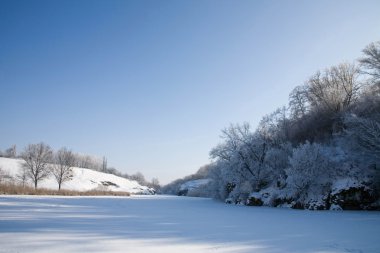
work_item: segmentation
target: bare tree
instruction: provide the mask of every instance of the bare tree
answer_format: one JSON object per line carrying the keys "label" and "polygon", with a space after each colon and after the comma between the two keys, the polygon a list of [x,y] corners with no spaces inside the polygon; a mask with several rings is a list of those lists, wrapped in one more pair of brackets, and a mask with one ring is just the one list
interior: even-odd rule
{"label": "bare tree", "polygon": [[16,175],[16,179],[21,183],[22,187],[26,187],[25,186],[28,180],[28,170],[26,166],[22,166],[21,171],[17,174]]}
{"label": "bare tree", "polygon": [[297,87],[293,89],[289,96],[289,107],[292,120],[293,119],[299,119],[305,116],[308,111],[308,107],[307,92],[307,87],[305,86],[297,86]]}
{"label": "bare tree", "polygon": [[360,84],[358,80],[359,70],[354,64],[341,64],[325,70],[324,73],[318,72],[309,79],[306,84],[307,86],[307,97],[311,107],[322,109],[329,112],[336,113],[342,111],[350,106],[357,98],[359,94]]}
{"label": "bare tree", "polygon": [[6,149],[5,154],[4,156],[10,158],[15,158],[17,156],[16,145],[12,145],[10,148]]}
{"label": "bare tree", "polygon": [[284,106],[277,109],[273,112],[263,117],[258,126],[257,131],[267,142],[271,142],[273,144],[279,144],[285,142],[289,139],[290,123],[288,116],[289,109]]}
{"label": "bare tree", "polygon": [[76,162],[75,166],[77,167],[91,169],[97,171],[101,171],[102,169],[102,161],[100,158],[93,156],[90,155],[74,154]]}
{"label": "bare tree", "polygon": [[75,164],[75,157],[73,153],[65,147],[64,147],[59,150],[58,151],[55,156],[53,168],[52,172],[58,184],[58,190],[60,190],[63,183],[72,179],[73,175],[73,171],[72,168]]}
{"label": "bare tree", "polygon": [[149,183],[149,187],[150,187],[156,190],[156,191],[160,191],[161,187],[161,186],[158,179],[156,178],[152,178],[152,180],[150,184]]}
{"label": "bare tree", "polygon": [[3,171],[2,167],[0,167],[0,182],[1,184],[4,179],[6,174],[4,170]]}
{"label": "bare tree", "polygon": [[107,159],[104,155],[103,157],[102,164],[102,172],[107,172]]}
{"label": "bare tree", "polygon": [[364,57],[359,60],[364,70],[361,72],[363,72],[372,76],[375,82],[380,80],[380,41],[378,41],[368,45],[363,51],[365,55],[365,57]]}
{"label": "bare tree", "polygon": [[140,185],[146,185],[147,183],[144,176],[141,172],[138,172],[130,176],[130,179],[133,180],[137,181]]}
{"label": "bare tree", "polygon": [[42,180],[47,177],[50,173],[50,169],[48,163],[51,159],[52,155],[52,151],[49,145],[42,143],[36,144],[30,144],[26,147],[21,155],[25,162],[24,166],[28,171],[28,177],[33,181],[35,189],[37,188],[38,182]]}

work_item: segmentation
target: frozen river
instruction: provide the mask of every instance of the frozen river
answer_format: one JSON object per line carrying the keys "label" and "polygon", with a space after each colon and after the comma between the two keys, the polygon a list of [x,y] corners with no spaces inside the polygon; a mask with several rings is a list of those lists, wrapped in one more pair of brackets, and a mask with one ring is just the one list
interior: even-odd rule
{"label": "frozen river", "polygon": [[0,196],[0,253],[28,252],[166,252],[184,253],[189,252],[283,252],[288,253],[303,252],[321,252],[380,253],[380,212],[358,212],[308,211],[273,208],[226,205],[209,199],[161,196],[112,197],[52,197],[30,196]]}

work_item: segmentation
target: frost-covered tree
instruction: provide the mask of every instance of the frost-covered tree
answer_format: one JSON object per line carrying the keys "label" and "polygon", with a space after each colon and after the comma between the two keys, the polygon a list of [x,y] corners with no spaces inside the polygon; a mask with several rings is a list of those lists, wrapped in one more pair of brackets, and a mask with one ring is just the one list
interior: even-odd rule
{"label": "frost-covered tree", "polygon": [[304,86],[298,86],[293,89],[289,96],[289,106],[291,118],[295,119],[299,119],[304,117],[308,112],[309,108],[307,93],[307,86],[303,85]]}
{"label": "frost-covered tree", "polygon": [[228,128],[222,131],[222,136],[224,142],[211,150],[210,154],[211,158],[223,161],[223,172],[228,168],[230,176],[230,179],[236,178],[237,183],[249,180],[254,186],[255,190],[259,190],[268,183],[269,168],[266,164],[266,156],[270,145],[268,139],[258,132],[254,133],[250,132],[250,125],[246,123],[242,125],[232,125]]}
{"label": "frost-covered tree", "polygon": [[284,105],[283,107],[276,109],[274,112],[267,115],[262,118],[257,129],[257,133],[259,133],[261,137],[266,140],[266,142],[276,145],[287,142],[289,138],[290,127],[291,128],[289,119],[288,118],[288,110]]}
{"label": "frost-covered tree", "polygon": [[360,98],[363,85],[363,80],[359,78],[360,74],[359,68],[353,64],[344,63],[327,69],[323,71],[319,71],[308,79],[303,86],[299,86],[294,89],[290,95],[289,100],[289,109],[290,113],[289,122],[288,140],[295,146],[306,141],[315,142],[324,142],[331,138],[335,134],[343,130],[341,119],[342,113],[352,110],[356,103]]}
{"label": "frost-covered tree", "polygon": [[326,112],[335,113],[340,112],[346,109],[357,99],[361,85],[358,79],[360,71],[354,64],[340,64],[340,65],[331,67],[323,72],[318,71],[316,74],[309,78],[306,84],[307,88],[307,99],[313,109],[321,109]]}
{"label": "frost-covered tree", "polygon": [[249,155],[253,170],[254,180],[253,185],[255,190],[258,191],[270,183],[271,177],[271,169],[268,165],[267,161],[268,157],[268,152],[270,149],[270,144],[267,139],[260,135],[256,133],[253,138],[248,144],[246,151]]}
{"label": "frost-covered tree", "polygon": [[293,196],[303,201],[310,195],[322,193],[321,192],[325,186],[327,188],[337,174],[336,162],[344,155],[338,151],[320,144],[307,142],[294,149],[292,155],[289,159],[289,167],[287,170],[287,187]]}
{"label": "frost-covered tree", "polygon": [[362,70],[365,73],[371,75],[373,79],[371,80],[375,83],[378,83],[380,80],[380,41],[379,41],[369,44],[363,51],[363,52],[365,56],[359,60],[361,64]]}
{"label": "frost-covered tree", "polygon": [[378,163],[380,160],[380,114],[372,115],[372,118],[364,118],[358,117],[354,115],[347,115],[344,121],[347,127],[346,131],[345,131],[347,135],[355,141],[359,149],[366,153],[366,154],[372,156]]}
{"label": "frost-covered tree", "polygon": [[344,148],[350,152],[350,157],[356,162],[356,178],[357,178],[368,183],[374,187],[380,197],[380,112],[374,110],[364,114],[361,116],[354,114],[347,114],[344,119],[345,127],[345,133],[342,137]]}
{"label": "frost-covered tree", "polygon": [[250,127],[248,123],[246,123],[242,125],[232,125],[222,131],[221,138],[225,141],[211,150],[210,157],[214,159],[218,159],[222,160],[227,163],[231,170],[237,173],[241,174],[241,176],[246,177],[246,174],[251,174],[249,175],[254,176],[252,165],[249,159],[249,154],[247,153],[248,143],[252,137],[252,133],[250,131]]}
{"label": "frost-covered tree", "polygon": [[242,177],[237,174],[232,172],[229,163],[223,160],[218,160],[210,166],[213,166],[209,171],[208,176],[211,180],[208,185],[209,196],[210,196],[216,199],[222,200],[224,201],[233,190],[236,185],[236,182]]}
{"label": "frost-covered tree", "polygon": [[73,169],[72,169],[75,163],[75,157],[73,153],[65,147],[64,147],[57,151],[54,158],[54,163],[52,166],[52,172],[58,184],[58,190],[60,190],[63,183],[72,179],[73,175]]}
{"label": "frost-covered tree", "polygon": [[39,182],[45,178],[51,173],[49,165],[48,167],[48,162],[51,161],[52,155],[53,153],[49,145],[42,143],[36,144],[29,144],[24,150],[21,155],[25,162],[23,165],[27,169],[28,173],[28,177],[33,181],[35,189],[37,187]]}
{"label": "frost-covered tree", "polygon": [[270,168],[271,176],[271,181],[275,183],[277,187],[282,187],[285,185],[285,181],[287,176],[286,174],[286,170],[289,166],[289,158],[292,154],[293,151],[290,143],[284,143],[275,147],[271,147],[268,151],[266,159],[266,163],[269,168]]}

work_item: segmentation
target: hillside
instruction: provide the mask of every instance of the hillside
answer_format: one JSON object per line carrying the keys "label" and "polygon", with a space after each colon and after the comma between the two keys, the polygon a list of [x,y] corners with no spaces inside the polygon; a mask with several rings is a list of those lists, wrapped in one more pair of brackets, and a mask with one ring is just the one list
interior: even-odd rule
{"label": "hillside", "polygon": [[[107,191],[111,191],[128,192],[134,194],[154,194],[154,190],[145,186],[141,186],[138,182],[130,180],[110,174],[108,174],[92,170],[83,168],[73,167],[73,179],[62,184],[62,189],[80,191],[98,190]],[[22,165],[25,161],[18,159],[0,158],[0,168],[13,179],[16,178],[16,175],[21,172]],[[58,185],[53,176],[39,182],[39,188],[57,189]]]}
{"label": "hillside", "polygon": [[[364,48],[362,57],[353,63],[346,62],[317,71],[290,92],[287,104],[262,117],[255,129],[247,122],[240,124],[231,124],[221,131],[221,140],[209,153],[211,161],[201,175],[196,174],[176,180],[163,187],[164,193],[196,196],[213,197],[227,203],[242,204],[254,206],[289,207],[299,209],[322,210],[380,210],[380,40],[369,44]],[[209,179],[209,183],[197,189],[195,194],[190,191],[186,185],[194,179]]]}

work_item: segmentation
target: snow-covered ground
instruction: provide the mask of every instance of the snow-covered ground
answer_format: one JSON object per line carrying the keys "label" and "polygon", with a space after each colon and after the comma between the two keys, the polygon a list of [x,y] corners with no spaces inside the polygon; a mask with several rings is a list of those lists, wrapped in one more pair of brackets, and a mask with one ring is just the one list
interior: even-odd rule
{"label": "snow-covered ground", "polygon": [[52,197],[30,196],[0,196],[0,252],[137,252],[239,252],[268,253],[278,252],[287,253],[336,253],[340,252],[361,253],[380,253],[380,213],[361,211],[310,211],[279,208],[253,207],[226,205],[209,199],[184,197],[164,196],[102,197]]}
{"label": "snow-covered ground", "polygon": [[182,191],[187,190],[185,191],[190,191],[196,189],[197,189],[208,184],[210,181],[210,179],[200,179],[196,180],[191,180],[186,182],[181,185],[179,190]]}
{"label": "snow-covered ground", "polygon": [[[115,191],[120,191],[132,193],[137,194],[151,194],[152,192],[149,188],[145,186],[141,186],[138,182],[110,174],[100,172],[88,169],[73,167],[73,179],[62,184],[62,189],[72,190],[79,191],[100,190]],[[0,166],[6,173],[15,178],[17,174],[21,172],[22,165],[25,161],[18,159],[0,158]],[[50,175],[50,177],[40,181],[37,186],[40,187],[50,189],[58,189],[58,185],[54,177]]]}

